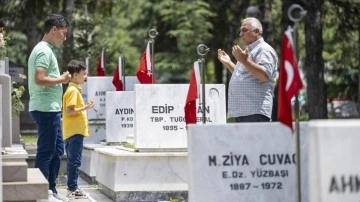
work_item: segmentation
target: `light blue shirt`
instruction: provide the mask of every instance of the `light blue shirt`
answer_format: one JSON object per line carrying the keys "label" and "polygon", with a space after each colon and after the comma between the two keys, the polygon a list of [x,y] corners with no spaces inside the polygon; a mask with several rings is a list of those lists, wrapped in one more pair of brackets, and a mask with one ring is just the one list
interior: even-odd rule
{"label": "light blue shirt", "polygon": [[257,79],[239,62],[237,62],[233,72],[229,83],[228,96],[228,117],[235,117],[252,115],[257,114],[261,114],[270,118],[272,112],[274,88],[278,74],[277,72],[278,60],[277,54],[273,48],[261,38],[249,45],[248,46],[250,60],[261,66],[268,76],[270,80],[266,81],[261,81]]}

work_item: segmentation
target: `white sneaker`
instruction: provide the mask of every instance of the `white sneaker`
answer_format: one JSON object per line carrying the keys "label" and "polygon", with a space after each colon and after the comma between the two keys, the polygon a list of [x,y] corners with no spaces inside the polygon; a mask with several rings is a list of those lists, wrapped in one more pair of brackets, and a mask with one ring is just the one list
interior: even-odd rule
{"label": "white sneaker", "polygon": [[74,191],[69,191],[68,189],[67,196],[68,198],[73,199],[84,199],[88,198],[88,193],[84,192],[82,189],[78,188]]}
{"label": "white sneaker", "polygon": [[69,202],[70,201],[69,198],[66,197],[58,194],[56,193],[51,194],[53,195],[54,199],[58,200],[56,201]]}
{"label": "white sneaker", "polygon": [[48,190],[48,198],[46,199],[37,200],[37,202],[61,202],[63,201],[59,200],[53,196],[53,192],[50,190]]}

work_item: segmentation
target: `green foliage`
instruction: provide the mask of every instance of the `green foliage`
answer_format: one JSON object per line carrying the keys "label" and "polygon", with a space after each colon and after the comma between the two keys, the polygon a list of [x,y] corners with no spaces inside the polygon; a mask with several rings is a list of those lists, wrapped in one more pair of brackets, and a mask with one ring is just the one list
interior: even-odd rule
{"label": "green foliage", "polygon": [[10,39],[9,37],[5,36],[5,32],[3,27],[0,27],[0,59],[5,58],[7,55],[7,41],[11,40]]}
{"label": "green foliage", "polygon": [[[229,44],[240,43],[236,34],[240,20],[246,16],[245,10],[250,5],[260,5],[258,0],[245,1],[237,0],[220,1],[216,0],[179,0],[175,1],[163,0],[132,1],[128,0],[76,0],[72,1],[56,0],[17,1],[9,0],[2,0],[0,4],[0,27],[6,27],[8,31],[7,35],[12,39],[7,45],[7,54],[12,62],[26,66],[28,55],[33,47],[41,38],[43,20],[47,14],[52,13],[64,14],[66,9],[70,8],[72,14],[71,23],[74,37],[73,46],[63,46],[73,48],[71,57],[84,60],[91,52],[90,67],[90,75],[96,75],[96,64],[102,48],[106,47],[107,75],[112,75],[120,55],[120,49],[125,50],[125,74],[134,76],[149,37],[147,32],[154,27],[160,34],[155,38],[155,49],[154,62],[158,80],[165,83],[178,82],[184,82],[188,79],[192,64],[199,57],[196,52],[196,46],[202,43],[207,45],[211,51],[206,57],[206,79],[208,83],[212,83],[216,74],[223,74],[219,76],[224,79],[227,75],[227,71],[214,71],[217,60],[215,51],[219,48],[229,48]],[[359,72],[359,47],[360,5],[353,0],[342,1],[336,0],[325,0],[322,10],[323,34],[324,45],[323,50],[323,56],[325,64],[325,79],[327,87],[327,96],[331,98],[335,96],[341,91],[345,92],[345,96],[358,95]],[[274,48],[280,53],[282,30],[281,18],[287,14],[282,11],[282,7],[285,1],[275,0],[271,2],[271,20],[269,25],[272,29]],[[312,37],[304,35],[304,22],[297,23],[298,31],[298,53],[301,61],[305,61],[305,37]],[[63,52],[60,48],[57,52],[59,64],[66,64],[62,56]],[[70,1],[74,4],[67,5]]]}
{"label": "green foliage", "polygon": [[324,45],[323,54],[325,65],[325,77],[327,92],[327,97],[331,99],[337,97],[340,92],[347,99],[356,100],[358,95],[359,79],[359,55],[360,19],[360,9],[359,4],[332,0],[325,2],[323,10],[324,20],[324,27],[326,27],[323,32]]}
{"label": "green foliage", "polygon": [[8,41],[8,45],[7,54],[10,59],[14,62],[20,64],[24,66],[27,66],[27,58],[25,55],[27,48],[27,43],[26,45],[27,39],[27,38],[25,34],[18,31],[12,30],[10,30],[8,34],[11,38],[13,40]]}
{"label": "green foliage", "polygon": [[110,19],[108,24],[101,25],[101,30],[109,30],[106,32],[100,32],[96,40],[98,44],[102,44],[99,40],[106,39],[107,55],[108,64],[106,68],[112,70],[115,68],[118,56],[120,55],[119,50],[121,46],[125,48],[125,54],[126,60],[125,73],[134,75],[140,60],[141,55],[145,49],[147,41],[149,40],[148,31],[153,28],[157,30],[160,34],[155,38],[154,55],[155,70],[160,81],[164,75],[181,75],[184,77],[190,70],[193,62],[196,58],[196,45],[203,43],[211,37],[210,32],[212,26],[210,22],[207,18],[214,14],[207,10],[210,7],[202,1],[196,1],[190,5],[188,1],[170,1],[162,0],[155,3],[151,1],[143,2],[136,1],[130,4],[126,1],[115,5],[112,12],[118,15]]}
{"label": "green foliage", "polygon": [[184,202],[184,200],[180,199],[176,199],[170,198],[170,202]]}
{"label": "green foliage", "polygon": [[21,114],[19,113],[25,109],[25,107],[21,99],[22,96],[25,91],[25,90],[24,86],[19,85],[18,86],[16,82],[12,82],[11,93],[12,112],[12,113],[18,116]]}

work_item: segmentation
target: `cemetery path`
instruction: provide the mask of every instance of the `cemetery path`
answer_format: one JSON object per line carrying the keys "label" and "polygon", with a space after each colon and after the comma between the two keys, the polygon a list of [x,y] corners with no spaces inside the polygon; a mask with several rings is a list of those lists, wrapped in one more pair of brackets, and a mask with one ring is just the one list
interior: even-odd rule
{"label": "cemetery path", "polygon": [[[80,202],[111,202],[113,201],[109,198],[98,189],[98,185],[90,184],[85,180],[79,176],[78,183],[79,188],[83,190],[87,193],[89,194],[89,195],[88,199],[73,199],[69,201]],[[57,189],[59,194],[63,196],[66,196],[67,192],[67,188],[66,184],[67,180],[67,176],[61,173],[65,171],[66,169],[66,156],[64,155],[65,162],[61,162],[62,166],[60,169],[61,172],[60,172],[57,184]],[[36,149],[36,141],[33,141],[33,143],[25,143],[25,148],[27,151],[32,160],[34,161],[35,157]],[[46,199],[42,200],[37,200],[37,202],[50,202],[50,200]],[[33,167],[34,162],[32,162],[30,167]]]}
{"label": "cemetery path", "polygon": [[[83,190],[90,195],[87,199],[72,199],[69,201],[74,202],[112,202],[112,200],[105,195],[99,190],[97,185],[92,185],[87,183],[84,179],[79,176],[78,183],[79,188]],[[63,196],[66,196],[67,192],[66,180],[66,176],[63,176],[59,178],[59,182],[57,186],[58,193]],[[39,200],[36,202],[52,202],[49,200]]]}
{"label": "cemetery path", "polygon": [[[112,200],[105,195],[99,190],[97,185],[92,185],[87,183],[84,179],[79,176],[78,183],[79,188],[83,190],[87,193],[89,194],[89,195],[88,199],[72,199],[69,201],[80,202],[112,202]],[[57,189],[58,189],[59,194],[66,196],[67,192],[66,179],[66,177],[63,177],[63,179],[60,178],[60,183]]]}

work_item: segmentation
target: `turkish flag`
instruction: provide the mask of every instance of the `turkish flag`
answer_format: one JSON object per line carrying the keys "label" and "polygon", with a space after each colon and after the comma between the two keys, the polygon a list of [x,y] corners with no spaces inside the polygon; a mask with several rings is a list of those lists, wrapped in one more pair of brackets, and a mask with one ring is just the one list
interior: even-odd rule
{"label": "turkish flag", "polygon": [[97,76],[105,76],[105,50],[103,47],[101,54],[101,55],[98,60],[97,69]]}
{"label": "turkish flag", "polygon": [[117,65],[114,73],[112,82],[116,89],[116,91],[121,91],[125,90],[123,88],[123,83],[121,79],[122,79],[122,68],[121,57],[119,57],[119,61],[118,65]]}
{"label": "turkish flag", "polygon": [[303,86],[303,85],[298,68],[297,61],[295,54],[294,45],[292,34],[293,30],[292,28],[288,28],[285,32],[282,41],[282,46],[280,66],[280,74],[278,92],[278,120],[282,123],[289,127],[293,132],[292,121],[292,114],[291,101],[292,97],[296,95],[300,90]]}
{"label": "turkish flag", "polygon": [[151,59],[150,48],[150,42],[148,42],[146,49],[142,56],[140,63],[138,67],[137,74],[136,74],[138,79],[141,84],[152,84],[153,76]]}
{"label": "turkish flag", "polygon": [[186,101],[185,106],[185,120],[186,124],[192,124],[190,123],[196,124],[197,122],[196,103],[196,99],[200,97],[199,95],[200,93],[200,78],[199,63],[197,60],[194,64],[191,75],[188,92]]}

